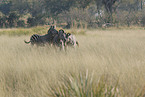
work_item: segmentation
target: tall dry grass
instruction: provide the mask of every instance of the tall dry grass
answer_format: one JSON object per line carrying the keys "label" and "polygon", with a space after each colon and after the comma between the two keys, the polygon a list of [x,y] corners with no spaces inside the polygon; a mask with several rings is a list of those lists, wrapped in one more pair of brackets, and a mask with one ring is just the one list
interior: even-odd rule
{"label": "tall dry grass", "polygon": [[[54,94],[55,92],[64,97],[72,97],[77,96],[86,95],[84,91],[91,89],[88,93],[93,93],[97,97],[98,93],[104,93],[100,95],[104,97],[106,90],[110,92],[107,93],[111,93],[113,87],[117,89],[117,96],[124,97],[124,96],[129,97],[143,96],[145,89],[145,30],[113,30],[105,31],[101,30],[87,31],[85,34],[76,36],[77,40],[79,41],[80,47],[76,49],[69,48],[66,52],[62,51],[57,51],[52,48],[48,46],[44,47],[32,47],[24,43],[23,40],[29,40],[29,36],[11,36],[1,35],[0,38],[0,97],[38,97],[59,96]],[[100,88],[102,92],[96,92],[100,90],[96,87],[100,85],[102,81],[105,88]],[[79,92],[75,90],[73,84],[80,89]],[[69,91],[66,89],[72,89],[70,93],[72,95],[69,95]],[[86,79],[88,81],[85,88]],[[91,88],[88,86],[93,86],[96,88]],[[100,80],[103,75],[104,79]],[[88,77],[85,77],[87,73]],[[89,97],[88,95],[84,97]]]}

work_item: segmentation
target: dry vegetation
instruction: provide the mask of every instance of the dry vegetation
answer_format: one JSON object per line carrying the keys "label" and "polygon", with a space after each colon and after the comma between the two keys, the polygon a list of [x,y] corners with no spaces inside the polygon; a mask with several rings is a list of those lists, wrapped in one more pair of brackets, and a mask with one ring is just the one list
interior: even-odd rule
{"label": "dry vegetation", "polygon": [[[145,89],[145,30],[136,30],[108,30],[87,31],[86,34],[80,35],[75,35],[81,46],[75,50],[71,48],[64,52],[57,51],[52,48],[48,46],[44,47],[31,47],[30,45],[26,45],[23,41],[24,39],[29,40],[29,35],[13,36],[1,35],[0,38],[0,97],[41,97],[56,96],[56,94],[52,95],[54,91],[59,94],[63,97],[81,97],[100,96],[104,97],[107,89],[108,92],[107,97],[111,97],[108,93],[112,93],[114,87],[116,90],[114,96],[129,97],[135,97],[139,95],[142,97],[144,93]],[[86,95],[87,91],[89,91],[89,96]],[[99,90],[99,87],[103,87]],[[98,85],[102,84],[102,86]],[[51,89],[54,88],[54,90]],[[49,91],[52,90],[52,92]],[[70,93],[67,92],[70,91]]]}

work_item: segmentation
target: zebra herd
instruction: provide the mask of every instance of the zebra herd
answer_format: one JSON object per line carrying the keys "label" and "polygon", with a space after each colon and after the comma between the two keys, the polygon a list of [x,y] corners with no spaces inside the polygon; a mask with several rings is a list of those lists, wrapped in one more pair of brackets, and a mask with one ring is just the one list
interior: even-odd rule
{"label": "zebra herd", "polygon": [[53,45],[54,47],[58,47],[63,50],[68,46],[70,46],[74,47],[79,46],[78,41],[76,41],[75,36],[73,34],[69,33],[65,33],[64,30],[60,29],[62,30],[57,31],[54,27],[55,26],[51,26],[47,33],[48,34],[42,35],[34,34],[30,37],[30,41],[28,41],[28,42],[24,40],[25,43],[27,44],[31,43],[32,47],[33,45],[42,46],[46,46],[44,45],[49,44],[51,46]]}

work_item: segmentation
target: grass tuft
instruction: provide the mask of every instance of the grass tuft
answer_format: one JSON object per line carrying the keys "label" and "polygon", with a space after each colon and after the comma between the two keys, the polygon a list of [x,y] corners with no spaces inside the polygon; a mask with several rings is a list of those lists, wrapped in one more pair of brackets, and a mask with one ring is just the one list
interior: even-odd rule
{"label": "grass tuft", "polygon": [[98,80],[93,78],[93,74],[89,74],[88,71],[88,69],[84,75],[84,73],[80,73],[77,75],[73,73],[67,74],[69,75],[62,76],[61,81],[54,87],[53,85],[53,88],[50,88],[51,93],[50,95],[54,97],[119,97],[121,93],[120,92],[118,88],[118,81],[117,81],[115,86],[108,85],[105,78],[103,77],[105,76],[101,76],[99,80],[100,81],[96,81]]}

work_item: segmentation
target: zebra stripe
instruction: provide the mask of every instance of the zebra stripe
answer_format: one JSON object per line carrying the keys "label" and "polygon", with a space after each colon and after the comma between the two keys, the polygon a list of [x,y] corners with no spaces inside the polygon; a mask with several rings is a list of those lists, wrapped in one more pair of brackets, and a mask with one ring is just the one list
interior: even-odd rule
{"label": "zebra stripe", "polygon": [[31,41],[38,41],[38,40],[40,36],[36,34],[34,34],[33,36],[32,34]]}

